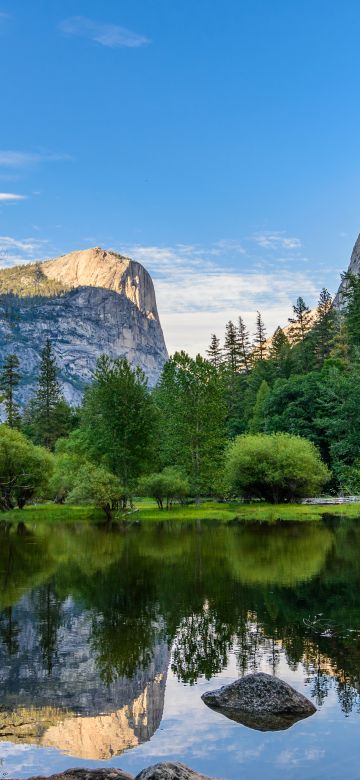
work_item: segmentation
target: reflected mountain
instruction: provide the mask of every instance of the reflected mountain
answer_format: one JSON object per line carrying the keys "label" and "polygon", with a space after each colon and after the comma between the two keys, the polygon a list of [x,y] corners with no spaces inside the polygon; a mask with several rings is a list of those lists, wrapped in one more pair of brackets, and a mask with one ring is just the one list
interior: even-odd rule
{"label": "reflected mountain", "polygon": [[103,683],[92,641],[94,620],[91,612],[79,609],[70,596],[63,602],[56,599],[53,586],[49,585],[22,599],[12,611],[12,620],[17,625],[16,652],[9,655],[6,644],[0,645],[0,684],[2,692],[0,716],[0,739],[37,744],[56,748],[80,758],[95,759],[108,759],[151,738],[159,726],[162,716],[169,655],[167,643],[161,640],[153,646],[151,660],[145,668],[140,668],[131,678],[119,677],[109,684]]}
{"label": "reflected mountain", "polygon": [[93,760],[107,760],[150,739],[158,728],[162,717],[167,671],[155,674],[155,668],[148,669],[149,681],[136,695],[133,685],[127,686],[124,680],[122,686],[122,699],[125,695],[128,687],[128,702],[115,711],[91,716],[79,715],[49,707],[36,709],[16,708],[10,712],[2,711],[0,715],[0,740],[33,744],[45,747],[51,747],[78,758]]}
{"label": "reflected mountain", "polygon": [[176,522],[110,531],[86,525],[47,526],[43,523],[20,532],[15,525],[0,531],[0,739],[50,745],[81,758],[107,758],[150,738],[161,722],[168,664],[181,683],[195,684],[200,676],[208,680],[227,666],[230,652],[236,656],[239,675],[262,668],[276,673],[282,655],[293,670],[301,663],[306,667],[308,690],[319,707],[334,687],[342,710],[346,715],[360,703],[360,570],[358,564],[360,544],[359,521],[327,518],[327,522],[232,526]]}

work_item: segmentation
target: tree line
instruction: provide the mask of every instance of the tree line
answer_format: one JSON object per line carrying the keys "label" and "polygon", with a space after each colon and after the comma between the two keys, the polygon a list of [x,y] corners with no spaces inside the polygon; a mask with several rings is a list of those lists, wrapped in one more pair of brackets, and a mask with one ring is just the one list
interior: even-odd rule
{"label": "tree line", "polygon": [[[12,447],[36,447],[45,453],[52,495],[59,501],[79,502],[88,501],[102,508],[109,520],[116,511],[121,511],[138,491],[154,496],[159,507],[187,497],[238,495],[265,498],[272,501],[291,500],[321,489],[326,482],[329,490],[360,493],[360,406],[358,402],[360,331],[360,277],[345,274],[344,307],[337,311],[327,290],[322,290],[315,314],[300,297],[295,303],[287,332],[280,328],[268,340],[261,312],[257,314],[255,338],[252,342],[243,318],[227,324],[223,345],[214,333],[206,357],[176,352],[166,364],[156,388],[150,390],[141,369],[133,370],[125,359],[112,360],[104,354],[98,361],[92,382],[86,389],[81,407],[73,411],[63,398],[52,343],[47,340],[42,350],[37,387],[21,416],[17,396],[22,371],[16,355],[7,355],[0,372],[0,389],[6,424],[0,432],[5,449],[5,438]],[[0,504],[7,509],[17,501],[12,479],[26,487],[26,496],[31,497],[30,478],[26,468],[16,475],[0,463]]]}

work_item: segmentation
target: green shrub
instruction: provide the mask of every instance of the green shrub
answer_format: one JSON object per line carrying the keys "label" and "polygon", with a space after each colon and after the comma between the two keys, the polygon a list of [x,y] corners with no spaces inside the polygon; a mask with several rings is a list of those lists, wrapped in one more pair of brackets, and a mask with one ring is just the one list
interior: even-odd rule
{"label": "green shrub", "polygon": [[140,491],[143,495],[150,496],[156,499],[159,509],[163,509],[164,502],[166,499],[166,507],[169,508],[175,500],[182,501],[189,493],[189,484],[180,471],[172,467],[167,467],[161,472],[142,477],[139,481],[139,487]]}
{"label": "green shrub", "polygon": [[125,508],[127,501],[127,494],[120,482],[117,476],[110,472],[103,466],[96,466],[90,463],[86,463],[81,466],[77,473],[75,483],[71,491],[67,494],[66,503],[70,504],[85,503],[92,504],[103,510],[109,523],[112,519],[114,512],[121,508]]}
{"label": "green shrub", "polygon": [[53,457],[46,449],[34,445],[20,432],[5,425],[0,425],[0,509],[4,511],[12,509],[16,505],[23,508],[27,502],[35,497],[39,497],[46,490],[53,467]]}
{"label": "green shrub", "polygon": [[228,447],[225,458],[224,478],[227,489],[233,494],[241,495],[247,498],[262,498],[273,503],[280,503],[319,493],[325,483],[329,481],[331,475],[327,467],[322,461],[317,448],[306,439],[288,434],[278,433],[269,435],[263,434],[238,436]]}
{"label": "green shrub", "polygon": [[334,476],[341,492],[346,495],[360,495],[360,460],[358,459],[351,465],[335,462],[334,467]]}

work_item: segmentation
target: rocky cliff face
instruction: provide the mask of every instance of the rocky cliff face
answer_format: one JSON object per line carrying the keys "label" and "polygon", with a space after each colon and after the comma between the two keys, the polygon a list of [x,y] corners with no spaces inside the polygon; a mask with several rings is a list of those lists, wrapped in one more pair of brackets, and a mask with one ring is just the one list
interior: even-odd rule
{"label": "rocky cliff face", "polygon": [[[348,271],[355,276],[356,275],[360,275],[360,233],[354,245],[351,256]],[[334,300],[334,305],[339,308],[343,306],[345,302],[343,296],[344,290],[346,290],[346,282],[342,281],[339,288]]]}
{"label": "rocky cliff face", "polygon": [[13,351],[20,358],[24,377],[20,392],[20,400],[25,403],[35,386],[41,347],[47,338],[51,338],[56,356],[65,397],[73,406],[80,402],[84,388],[91,380],[97,358],[104,352],[113,358],[125,356],[133,367],[138,366],[143,370],[152,386],[156,381],[167,358],[167,352],[157,310],[154,288],[150,275],[140,264],[130,259],[98,248],[68,254],[52,260],[0,272],[0,360]]}

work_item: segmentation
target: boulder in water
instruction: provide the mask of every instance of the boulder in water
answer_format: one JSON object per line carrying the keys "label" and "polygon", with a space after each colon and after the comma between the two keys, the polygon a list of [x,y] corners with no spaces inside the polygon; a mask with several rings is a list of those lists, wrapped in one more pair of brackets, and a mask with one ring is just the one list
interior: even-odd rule
{"label": "boulder in water", "polygon": [[201,696],[206,705],[229,718],[248,727],[262,731],[285,730],[296,722],[313,714],[316,710],[315,706],[308,699],[285,682],[268,674],[262,673],[248,675],[231,684],[214,691],[207,692]]}
{"label": "boulder in water", "polygon": [[142,771],[134,780],[212,780],[204,775],[192,770],[181,763],[175,762],[162,762],[154,765]]}
{"label": "boulder in water", "polygon": [[42,777],[34,777],[29,780],[133,780],[133,777],[129,774],[119,769],[112,768],[102,768],[91,770],[78,768],[67,770],[61,773],[55,774],[47,778]]}

